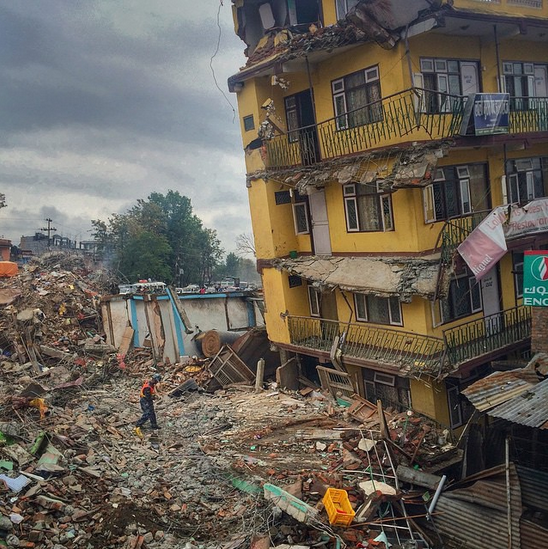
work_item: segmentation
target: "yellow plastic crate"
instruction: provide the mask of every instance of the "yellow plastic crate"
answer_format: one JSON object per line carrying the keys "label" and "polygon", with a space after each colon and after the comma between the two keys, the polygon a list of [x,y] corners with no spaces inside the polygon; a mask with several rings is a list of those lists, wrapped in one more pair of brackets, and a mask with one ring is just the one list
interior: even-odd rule
{"label": "yellow plastic crate", "polygon": [[332,488],[328,488],[323,498],[323,503],[327,512],[330,524],[336,526],[349,526],[354,519],[355,513],[350,503],[347,492],[343,490]]}

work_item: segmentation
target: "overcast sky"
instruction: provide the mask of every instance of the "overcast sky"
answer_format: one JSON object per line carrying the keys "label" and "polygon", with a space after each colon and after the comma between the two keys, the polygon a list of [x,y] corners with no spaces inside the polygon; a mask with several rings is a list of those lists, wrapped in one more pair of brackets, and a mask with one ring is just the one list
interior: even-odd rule
{"label": "overcast sky", "polygon": [[[226,80],[244,64],[244,44],[233,34],[230,0],[174,0],[13,0],[0,4],[0,193],[5,194],[8,207],[0,210],[0,235],[18,245],[21,235],[31,235],[45,225],[49,216],[58,233],[79,241],[91,238],[91,219],[106,219],[113,213],[123,211],[154,191],[164,193],[173,188],[191,199],[195,212],[207,227],[216,229],[226,251],[234,251],[236,235],[251,232],[245,182],[245,167],[238,121],[228,100],[236,109],[236,97],[227,91]],[[221,49],[212,62],[216,78],[227,98],[217,89],[210,65],[219,37],[217,14],[220,8]]]}

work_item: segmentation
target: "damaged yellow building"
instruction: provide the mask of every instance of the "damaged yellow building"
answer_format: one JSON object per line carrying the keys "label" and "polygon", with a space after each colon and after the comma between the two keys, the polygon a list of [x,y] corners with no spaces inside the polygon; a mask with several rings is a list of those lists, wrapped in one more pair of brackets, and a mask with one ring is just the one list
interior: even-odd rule
{"label": "damaged yellow building", "polygon": [[381,399],[386,406],[414,409],[454,429],[464,424],[471,411],[460,391],[493,369],[493,361],[524,358],[530,349],[531,312],[521,304],[523,251],[548,247],[548,233],[541,230],[519,232],[507,240],[507,254],[479,282],[456,249],[495,207],[506,204],[520,206],[548,197],[548,4],[544,0],[232,0],[236,34],[246,43],[247,65],[229,79],[229,89],[237,94],[247,171],[247,181],[258,265],[263,281],[268,335],[287,361],[293,357],[304,376],[319,376],[342,394],[355,390],[370,400]]}

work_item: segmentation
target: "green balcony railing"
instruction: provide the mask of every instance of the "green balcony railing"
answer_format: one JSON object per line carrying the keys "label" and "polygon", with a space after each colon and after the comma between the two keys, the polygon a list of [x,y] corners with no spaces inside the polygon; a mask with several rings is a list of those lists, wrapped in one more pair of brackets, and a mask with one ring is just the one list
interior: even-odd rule
{"label": "green balcony railing", "polygon": [[267,168],[281,168],[302,165],[310,165],[323,161],[375,148],[392,141],[410,140],[420,137],[420,132],[424,133],[423,138],[440,139],[451,137],[457,134],[460,129],[464,108],[465,98],[417,88],[411,88],[371,103],[360,108],[317,124],[296,129],[286,134],[277,136],[265,142],[267,154]]}
{"label": "green balcony railing", "polygon": [[510,134],[526,133],[548,131],[548,97],[511,97],[510,102],[509,131]]}
{"label": "green balcony railing", "polygon": [[455,326],[444,331],[443,334],[449,360],[454,367],[473,359],[496,352],[501,353],[522,342],[526,342],[531,335],[531,308],[524,305],[501,311],[501,312]]}
{"label": "green balcony railing", "polygon": [[[459,135],[467,98],[419,88],[411,88],[386,97],[355,110],[319,123],[293,130],[287,134],[279,135],[265,141],[267,168],[274,169],[312,165],[324,161],[410,140],[443,139]],[[509,134],[515,134],[548,131],[548,97],[510,97]]]}
{"label": "green balcony railing", "polygon": [[452,261],[455,251],[458,247],[469,235],[487,216],[491,210],[483,210],[485,211],[475,212],[462,216],[448,219],[444,224],[441,230],[437,247],[441,247],[441,264],[444,266],[449,265]]}
{"label": "green balcony railing", "polygon": [[333,350],[335,339],[339,338],[338,346],[343,357],[373,362],[397,369],[401,372],[415,375],[423,373],[434,376],[450,373],[466,362],[487,355],[496,355],[501,356],[517,345],[526,343],[531,335],[531,313],[529,307],[520,306],[492,315],[466,322],[445,330],[441,338],[367,324],[345,323],[340,321],[289,315],[287,321],[291,345],[320,352],[329,353]]}
{"label": "green balcony railing", "polygon": [[380,327],[366,324],[346,323],[339,321],[308,317],[291,316],[287,318],[291,344],[316,351],[331,352],[336,335],[340,338],[339,347],[345,357],[371,361],[400,369],[404,371],[422,372],[437,376],[446,364],[444,356],[444,344],[443,339],[394,329],[389,327]]}

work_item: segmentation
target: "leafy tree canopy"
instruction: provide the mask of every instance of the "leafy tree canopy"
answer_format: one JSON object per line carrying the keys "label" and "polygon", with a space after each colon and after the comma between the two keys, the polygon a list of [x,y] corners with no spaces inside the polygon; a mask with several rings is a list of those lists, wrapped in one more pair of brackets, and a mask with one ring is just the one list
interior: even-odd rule
{"label": "leafy tree canopy", "polygon": [[147,278],[183,286],[190,283],[206,284],[210,282],[213,271],[219,263],[223,252],[215,230],[204,227],[201,220],[193,213],[191,200],[176,191],[169,190],[165,195],[155,192],[151,193],[146,200],[139,199],[136,204],[125,213],[112,215],[107,221],[93,219],[94,237],[105,257],[111,260],[114,267],[132,283],[140,278]]}

